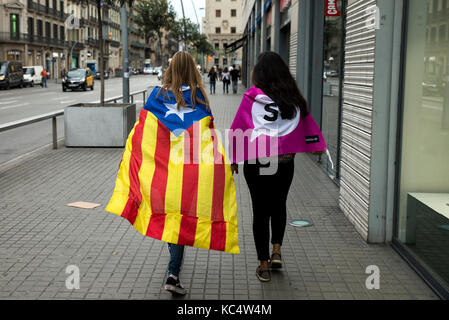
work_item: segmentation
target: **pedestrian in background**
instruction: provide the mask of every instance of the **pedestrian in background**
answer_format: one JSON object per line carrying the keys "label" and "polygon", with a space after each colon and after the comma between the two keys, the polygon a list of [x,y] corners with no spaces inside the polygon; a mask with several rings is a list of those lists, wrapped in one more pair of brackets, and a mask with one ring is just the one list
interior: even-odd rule
{"label": "pedestrian in background", "polygon": [[215,66],[212,66],[208,74],[209,81],[210,83],[210,94],[215,94],[216,88],[216,82],[218,79],[217,71]]}
{"label": "pedestrian in background", "polygon": [[230,75],[230,74],[227,67],[225,67],[222,74],[223,90],[223,95],[224,93],[228,94],[229,93]]}
{"label": "pedestrian in background", "polygon": [[44,69],[41,71],[42,81],[42,86],[43,88],[47,88],[47,73],[46,69]]}
{"label": "pedestrian in background", "polygon": [[[244,176],[249,188],[252,202],[253,214],[253,233],[259,264],[256,271],[256,275],[260,281],[266,282],[271,280],[270,268],[275,269],[282,268],[281,251],[286,225],[286,206],[287,196],[294,176],[294,165],[295,151],[300,144],[307,145],[305,139],[301,142],[297,135],[286,134],[282,136],[283,140],[278,139],[278,149],[268,159],[257,154],[248,162],[249,157],[244,158]],[[253,109],[246,107],[257,103],[265,105],[266,114],[261,114],[263,125],[262,129],[269,130],[275,123],[280,132],[285,132],[286,127],[290,128],[297,121],[295,132],[302,130],[298,121],[312,121],[308,111],[307,104],[287,66],[283,60],[276,52],[264,52],[259,57],[257,63],[251,73],[251,80],[253,85],[244,96],[242,103],[232,125],[231,130],[240,129],[245,130],[240,124],[245,107],[251,113]],[[273,174],[266,173],[272,162],[277,163],[277,171]],[[231,164],[231,170],[238,175],[238,164]],[[272,252],[271,257],[269,252],[270,234],[270,222],[271,224],[271,236]],[[320,130],[315,122],[316,134]],[[315,154],[323,154],[323,151],[311,152]],[[323,148],[321,144],[318,148]],[[232,158],[233,163],[236,158]]]}
{"label": "pedestrian in background", "polygon": [[233,94],[237,94],[238,86],[238,81],[240,76],[239,71],[234,64],[232,67],[232,70],[230,71],[230,75],[232,83],[232,86]]}

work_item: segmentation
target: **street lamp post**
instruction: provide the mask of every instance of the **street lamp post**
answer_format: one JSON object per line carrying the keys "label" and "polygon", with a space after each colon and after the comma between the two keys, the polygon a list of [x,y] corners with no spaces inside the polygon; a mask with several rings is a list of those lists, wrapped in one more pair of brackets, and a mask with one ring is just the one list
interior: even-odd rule
{"label": "street lamp post", "polygon": [[122,83],[123,99],[123,103],[129,103],[129,69],[128,46],[128,17],[126,8],[126,4],[124,3],[120,10],[121,17],[122,37],[123,56],[122,63],[122,69],[123,67],[122,76]]}
{"label": "street lamp post", "polygon": [[70,60],[69,71],[71,68],[73,63],[72,58],[72,56],[73,50],[76,45],[77,43],[78,45],[78,41],[74,41],[76,42],[72,45],[70,52]]}
{"label": "street lamp post", "polygon": [[188,51],[187,34],[186,26],[185,15],[183,3],[183,0],[180,0],[181,2],[182,11],[183,15],[184,34],[185,50]]}

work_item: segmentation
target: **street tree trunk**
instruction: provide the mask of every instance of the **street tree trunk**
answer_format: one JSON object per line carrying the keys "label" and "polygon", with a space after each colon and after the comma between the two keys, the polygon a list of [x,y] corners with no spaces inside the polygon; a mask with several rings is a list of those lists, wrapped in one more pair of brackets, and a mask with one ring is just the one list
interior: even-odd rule
{"label": "street tree trunk", "polygon": [[162,56],[162,50],[163,52],[162,43],[162,33],[158,33],[158,40],[160,49],[158,55],[158,60],[160,65],[163,65]]}
{"label": "street tree trunk", "polygon": [[100,104],[104,106],[104,99],[105,101],[104,92],[104,73],[103,69],[104,63],[104,57],[103,36],[103,31],[102,14],[101,10],[102,8],[101,1],[97,0],[97,6],[99,29],[99,47],[100,51],[99,62],[100,82],[101,82],[100,91]]}

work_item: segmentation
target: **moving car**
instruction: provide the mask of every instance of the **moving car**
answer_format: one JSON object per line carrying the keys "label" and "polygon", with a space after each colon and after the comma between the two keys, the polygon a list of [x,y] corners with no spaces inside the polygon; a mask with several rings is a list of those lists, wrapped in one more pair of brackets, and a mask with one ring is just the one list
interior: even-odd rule
{"label": "moving car", "polygon": [[435,74],[426,73],[424,77],[424,79],[422,83],[423,91],[423,95],[428,96],[442,96],[444,95],[444,91],[446,87],[446,83],[443,81],[443,77],[439,76]]}
{"label": "moving car", "polygon": [[162,68],[161,68],[158,73],[157,77],[159,81],[162,80],[163,76],[163,73]]}
{"label": "moving car", "polygon": [[35,85],[41,85],[42,83],[42,79],[41,72],[43,71],[43,67],[41,66],[27,66],[23,67],[23,76],[24,86],[29,86],[33,87]]}
{"label": "moving car", "polygon": [[153,74],[153,68],[151,67],[145,67],[143,71],[144,74]]}
{"label": "moving car", "polygon": [[86,91],[88,87],[92,90],[94,90],[94,78],[91,69],[73,69],[67,73],[64,77],[62,81],[62,89],[64,92],[68,89],[82,89]]}
{"label": "moving car", "polygon": [[159,67],[155,67],[153,70],[153,75],[157,75],[158,74],[161,69],[162,71],[162,66],[157,66]]}
{"label": "moving car", "polygon": [[18,61],[0,61],[0,87],[3,87],[7,89],[11,87],[18,86],[23,89],[23,74],[22,63]]}
{"label": "moving car", "polygon": [[[95,75],[95,79],[99,80],[101,79],[100,72],[96,72]],[[108,71],[104,71],[104,79],[109,79],[109,73]]]}

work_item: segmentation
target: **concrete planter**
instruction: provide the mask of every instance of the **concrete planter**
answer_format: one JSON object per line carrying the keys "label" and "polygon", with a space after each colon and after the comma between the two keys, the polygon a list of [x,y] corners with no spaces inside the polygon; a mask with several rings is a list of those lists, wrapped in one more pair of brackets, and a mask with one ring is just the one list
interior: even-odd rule
{"label": "concrete planter", "polygon": [[100,104],[86,103],[84,104],[77,104],[66,107],[64,112],[65,144],[68,147],[124,147],[128,136],[136,121],[136,104],[106,104],[102,107]]}

